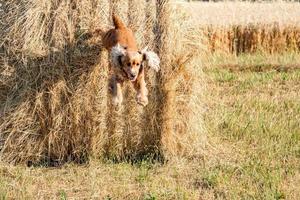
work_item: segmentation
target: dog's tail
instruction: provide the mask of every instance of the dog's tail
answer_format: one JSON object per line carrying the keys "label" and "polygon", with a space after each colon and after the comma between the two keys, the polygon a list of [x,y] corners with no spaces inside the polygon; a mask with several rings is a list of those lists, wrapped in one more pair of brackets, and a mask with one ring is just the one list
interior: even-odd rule
{"label": "dog's tail", "polygon": [[114,14],[112,15],[113,23],[116,29],[121,29],[126,27],[122,20],[116,15]]}

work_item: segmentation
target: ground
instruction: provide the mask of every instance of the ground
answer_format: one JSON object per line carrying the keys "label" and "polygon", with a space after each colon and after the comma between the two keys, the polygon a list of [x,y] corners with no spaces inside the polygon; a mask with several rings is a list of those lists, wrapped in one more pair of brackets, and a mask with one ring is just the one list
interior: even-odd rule
{"label": "ground", "polygon": [[205,101],[207,106],[205,117],[207,125],[207,151],[203,153],[203,157],[192,160],[178,159],[165,164],[153,163],[146,161],[134,164],[124,163],[101,163],[95,159],[86,165],[67,164],[59,168],[54,168],[11,166],[0,164],[0,199],[7,199],[98,199],[198,199],[297,199],[300,194],[299,184],[300,180],[300,131],[299,127],[300,115],[300,70],[292,64],[297,62],[297,56],[286,58],[275,57],[271,60],[278,60],[276,64],[270,65],[260,62],[257,55],[229,59],[218,55],[203,63],[208,82]]}

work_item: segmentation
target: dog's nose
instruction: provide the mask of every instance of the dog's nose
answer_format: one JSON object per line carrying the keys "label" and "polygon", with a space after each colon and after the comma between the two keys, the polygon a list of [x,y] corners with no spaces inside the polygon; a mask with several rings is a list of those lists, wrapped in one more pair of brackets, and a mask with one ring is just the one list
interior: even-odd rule
{"label": "dog's nose", "polygon": [[131,78],[135,78],[136,77],[136,73],[132,72],[129,73],[130,77]]}

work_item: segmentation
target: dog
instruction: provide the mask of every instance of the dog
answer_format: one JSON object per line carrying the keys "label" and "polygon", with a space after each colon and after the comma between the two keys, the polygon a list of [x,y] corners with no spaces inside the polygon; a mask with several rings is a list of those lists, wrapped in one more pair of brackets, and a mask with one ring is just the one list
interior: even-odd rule
{"label": "dog", "polygon": [[148,103],[148,91],[146,87],[145,76],[145,67],[151,68],[158,72],[160,65],[160,60],[157,54],[152,51],[148,51],[147,47],[141,50],[138,49],[132,30],[125,25],[124,23],[117,15],[113,14],[112,16],[114,28],[109,30],[103,34],[102,38],[103,46],[110,52],[110,56],[113,72],[111,79],[112,99],[113,105],[118,106],[122,104],[123,99],[122,90],[122,86],[125,81],[131,81],[137,93],[136,98],[139,105],[146,106]]}

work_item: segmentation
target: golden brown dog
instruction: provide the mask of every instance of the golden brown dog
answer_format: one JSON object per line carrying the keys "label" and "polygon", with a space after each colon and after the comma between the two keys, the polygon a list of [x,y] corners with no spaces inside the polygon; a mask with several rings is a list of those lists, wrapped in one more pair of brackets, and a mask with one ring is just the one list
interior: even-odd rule
{"label": "golden brown dog", "polygon": [[122,84],[126,81],[130,81],[133,83],[134,87],[137,92],[137,102],[145,107],[148,103],[148,92],[146,87],[145,78],[145,72],[144,67],[149,67],[157,71],[159,70],[159,65],[160,61],[158,56],[153,51],[149,51],[145,48],[139,51],[132,30],[125,26],[125,25],[119,17],[113,14],[113,21],[115,28],[108,31],[104,34],[102,39],[104,47],[110,52],[111,60],[113,66],[114,74],[112,77],[112,83],[113,105],[119,105],[123,102],[122,88]]}

